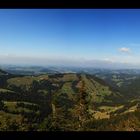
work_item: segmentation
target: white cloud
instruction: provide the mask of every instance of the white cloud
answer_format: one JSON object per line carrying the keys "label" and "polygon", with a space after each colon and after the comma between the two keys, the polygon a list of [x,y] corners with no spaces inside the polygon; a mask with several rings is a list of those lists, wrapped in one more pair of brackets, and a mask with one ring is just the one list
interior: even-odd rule
{"label": "white cloud", "polygon": [[131,52],[130,48],[123,47],[119,49],[120,52],[129,53]]}

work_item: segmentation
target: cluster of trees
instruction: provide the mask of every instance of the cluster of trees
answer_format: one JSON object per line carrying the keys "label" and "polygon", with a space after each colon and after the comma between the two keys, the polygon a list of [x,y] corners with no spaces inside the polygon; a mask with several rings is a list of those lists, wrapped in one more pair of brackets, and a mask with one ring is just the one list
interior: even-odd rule
{"label": "cluster of trees", "polygon": [[88,100],[88,93],[85,92],[85,85],[84,81],[81,80],[81,86],[79,89],[77,95],[76,93],[76,98],[74,98],[75,100],[70,99],[67,94],[68,93],[57,93],[57,95],[54,95],[52,104],[53,106],[52,112],[49,117],[45,119],[42,125],[42,129],[45,129],[51,131],[69,131],[74,130],[81,131],[88,130],[88,124],[91,118],[90,117],[88,106],[89,101]]}

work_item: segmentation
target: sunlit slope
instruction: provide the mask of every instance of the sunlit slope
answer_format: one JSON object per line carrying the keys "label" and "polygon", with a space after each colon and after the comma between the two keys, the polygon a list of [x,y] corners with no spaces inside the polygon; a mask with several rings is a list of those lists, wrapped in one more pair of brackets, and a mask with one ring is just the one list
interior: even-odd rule
{"label": "sunlit slope", "polygon": [[[133,111],[133,112],[137,110],[138,103],[131,103],[128,108],[123,101],[123,97],[119,92],[114,90],[107,84],[102,80],[94,76],[85,74],[68,73],[66,74],[47,74],[36,76],[21,76],[15,75],[6,79],[6,85],[0,88],[0,109],[1,109],[0,113],[1,121],[0,130],[82,130],[78,126],[79,121],[77,120],[79,107],[80,93],[82,87],[82,83],[84,83],[84,91],[86,94],[85,100],[87,105],[86,104],[87,111],[88,121],[97,120],[109,119],[113,116],[114,117],[118,115],[124,115],[128,113]],[[88,126],[89,130],[93,129]]]}
{"label": "sunlit slope", "polygon": [[[7,80],[8,86],[7,84],[8,89],[13,90],[15,88],[22,91],[26,90],[27,92],[31,90],[32,86],[36,86],[36,87],[38,91],[43,90],[48,90],[49,84],[55,87],[54,93],[63,93],[67,94],[70,98],[76,94],[78,93],[78,85],[80,81],[84,81],[85,85],[85,90],[89,95],[91,102],[95,103],[108,102],[112,102],[113,98],[115,99],[120,98],[120,94],[118,92],[114,91],[102,80],[93,76],[88,75],[84,74],[73,74],[69,73],[71,74],[60,74],[50,75],[32,76],[28,76],[11,78]],[[43,85],[43,82],[48,82],[48,85],[46,84]]]}

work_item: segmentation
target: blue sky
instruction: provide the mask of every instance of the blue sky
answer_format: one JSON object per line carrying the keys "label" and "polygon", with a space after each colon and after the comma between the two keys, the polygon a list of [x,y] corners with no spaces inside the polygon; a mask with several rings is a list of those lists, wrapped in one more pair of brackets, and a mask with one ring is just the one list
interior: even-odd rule
{"label": "blue sky", "polygon": [[90,64],[88,65],[92,65],[92,61],[98,61],[106,63],[115,63],[131,64],[135,65],[140,66],[140,10],[134,9],[8,9],[0,9],[0,63],[19,63],[42,64],[46,65],[51,64],[73,64],[77,65],[85,62]]}

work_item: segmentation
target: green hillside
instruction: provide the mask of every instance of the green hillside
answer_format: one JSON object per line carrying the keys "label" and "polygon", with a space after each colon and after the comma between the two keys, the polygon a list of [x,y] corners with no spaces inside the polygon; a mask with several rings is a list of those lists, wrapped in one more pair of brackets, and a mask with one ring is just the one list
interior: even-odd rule
{"label": "green hillside", "polygon": [[[85,131],[102,130],[102,126],[100,125],[101,121],[106,129],[106,130],[110,129],[114,130],[119,129],[119,125],[116,129],[107,124],[111,121],[118,121],[118,124],[121,120],[118,118],[130,113],[134,116],[135,112],[139,112],[139,101],[134,98],[130,101],[126,101],[124,95],[118,91],[109,86],[105,81],[98,78],[93,75],[85,74],[68,73],[66,74],[47,74],[35,76],[23,76],[6,74],[3,78],[5,78],[5,84],[0,86],[0,130],[4,131],[8,130],[15,131],[30,131],[34,130],[41,131]],[[122,126],[120,124],[120,131]],[[8,78],[7,75],[11,75]],[[1,71],[5,74],[6,72]]]}

